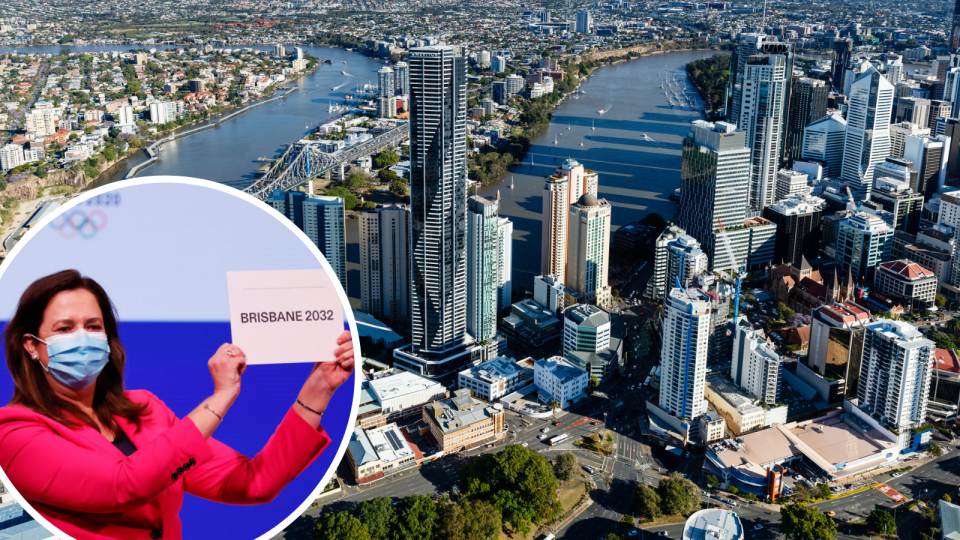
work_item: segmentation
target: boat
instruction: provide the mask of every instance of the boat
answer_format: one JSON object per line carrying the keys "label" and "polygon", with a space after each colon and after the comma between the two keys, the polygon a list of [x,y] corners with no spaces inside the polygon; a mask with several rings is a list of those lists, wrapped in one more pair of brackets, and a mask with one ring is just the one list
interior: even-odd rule
{"label": "boat", "polygon": [[595,120],[594,120],[591,127],[591,130],[595,130]]}
{"label": "boat", "polygon": [[341,71],[341,74],[344,75],[348,75],[347,72],[343,71]]}
{"label": "boat", "polygon": [[555,135],[555,139],[554,143],[555,145],[558,144],[558,140],[556,136]]}
{"label": "boat", "polygon": [[515,188],[514,187],[514,180],[512,175],[511,177],[511,181],[509,187],[511,189]]}
{"label": "boat", "polygon": [[597,113],[600,114],[604,114],[605,112],[605,110],[598,110]]}
{"label": "boat", "polygon": [[584,145],[583,140],[582,138],[580,145],[582,147]]}
{"label": "boat", "polygon": [[568,130],[572,129],[568,126],[567,129]]}
{"label": "boat", "polygon": [[682,189],[678,188],[673,192],[673,194],[668,197],[671,200],[678,201],[680,200],[680,196],[681,190]]}

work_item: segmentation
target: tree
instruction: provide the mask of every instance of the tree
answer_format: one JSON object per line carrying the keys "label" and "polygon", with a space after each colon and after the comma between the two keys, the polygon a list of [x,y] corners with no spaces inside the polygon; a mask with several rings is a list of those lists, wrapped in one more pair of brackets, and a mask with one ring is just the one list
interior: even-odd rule
{"label": "tree", "polygon": [[551,399],[548,403],[548,407],[552,410],[551,411],[555,412],[556,410],[561,408],[560,403],[560,402],[555,399]]}
{"label": "tree", "polygon": [[399,162],[400,156],[394,152],[388,151],[383,151],[374,156],[373,161],[374,168],[379,169],[389,168],[395,165]]}
{"label": "tree", "polygon": [[634,518],[628,513],[624,513],[621,517],[618,522],[618,528],[622,525],[626,527],[630,528],[634,526]]}
{"label": "tree", "polygon": [[811,494],[809,489],[804,485],[798,485],[794,491],[793,499],[799,501],[806,501],[811,498]]}
{"label": "tree", "polygon": [[363,175],[356,173],[350,175],[346,178],[344,182],[344,186],[352,191],[358,191],[364,189],[367,185],[367,180]]}
{"label": "tree", "polygon": [[714,475],[708,474],[705,479],[705,483],[711,488],[715,488],[719,487],[721,483],[718,477]]}
{"label": "tree", "polygon": [[378,173],[378,179],[383,183],[389,183],[394,181],[398,179],[399,177],[396,172],[390,169],[381,169]]}
{"label": "tree", "polygon": [[659,494],[652,488],[645,484],[639,484],[635,492],[636,504],[636,511],[641,518],[653,520],[662,516],[661,507],[661,500]]}
{"label": "tree", "polygon": [[942,295],[938,294],[937,294],[935,298],[935,303],[938,308],[943,308],[946,304],[947,302],[947,298]]}
{"label": "tree", "polygon": [[328,190],[328,195],[344,199],[344,206],[347,211],[352,210],[359,202],[357,198],[349,191],[345,187],[337,186]]}
{"label": "tree", "polygon": [[393,535],[393,540],[430,540],[432,536],[434,527],[438,517],[435,502],[429,497],[421,495],[412,495],[401,500],[396,507],[396,517]]}
{"label": "tree", "polygon": [[676,473],[674,473],[660,481],[658,489],[661,501],[661,508],[664,514],[669,515],[687,514],[691,513],[699,508],[699,492],[696,485],[689,480]]}
{"label": "tree", "polygon": [[952,503],[952,497],[948,494],[944,494],[941,498],[941,500]]}
{"label": "tree", "polygon": [[933,442],[931,442],[926,445],[926,449],[929,453],[935,457],[939,457],[943,455],[943,451],[941,447],[937,444]]}
{"label": "tree", "polygon": [[604,540],[623,540],[621,536],[614,532],[609,532],[604,538]]}
{"label": "tree", "polygon": [[889,512],[878,508],[871,511],[866,520],[866,524],[869,530],[875,534],[885,536],[892,535],[896,536],[896,524],[893,515]]}
{"label": "tree", "polygon": [[776,307],[778,315],[781,320],[788,321],[793,319],[796,315],[795,311],[782,302],[778,302]]}
{"label": "tree", "polygon": [[388,540],[390,531],[395,518],[395,513],[392,499],[388,497],[379,497],[361,502],[357,510],[357,514],[359,518],[365,525],[369,533],[372,540]]}
{"label": "tree", "polygon": [[409,192],[406,183],[402,180],[398,179],[391,182],[389,186],[388,191],[395,196],[401,198],[407,196]]}
{"label": "tree", "polygon": [[827,499],[831,494],[830,489],[828,485],[824,483],[817,484],[818,493],[819,497],[823,499]]}
{"label": "tree", "polygon": [[439,511],[439,518],[437,528],[437,535],[440,540],[496,540],[499,536],[502,525],[501,513],[487,501],[470,501],[465,499],[456,503],[443,506]]}
{"label": "tree", "polygon": [[599,387],[600,383],[599,379],[595,376],[591,375],[588,381],[588,385],[586,391],[589,394],[591,394]]}
{"label": "tree", "polygon": [[554,472],[557,479],[564,481],[569,481],[574,479],[578,468],[578,462],[576,456],[571,453],[564,453],[559,455],[555,464],[554,465]]}
{"label": "tree", "polygon": [[334,514],[332,513],[322,514],[317,520],[314,531],[314,540],[373,540],[365,525],[349,513],[345,511]]}
{"label": "tree", "polygon": [[804,503],[794,503],[781,507],[781,519],[780,532],[787,536],[789,540],[833,540],[837,528],[835,522],[831,520],[824,514],[815,508],[809,507]]}

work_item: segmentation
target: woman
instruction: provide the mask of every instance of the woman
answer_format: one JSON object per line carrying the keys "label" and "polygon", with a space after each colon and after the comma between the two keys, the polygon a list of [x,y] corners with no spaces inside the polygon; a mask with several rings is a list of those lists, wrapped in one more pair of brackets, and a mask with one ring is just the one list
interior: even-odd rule
{"label": "woman", "polygon": [[147,390],[123,390],[124,350],[118,336],[116,314],[108,295],[96,282],[70,269],[35,281],[22,295],[16,313],[4,331],[6,359],[15,384],[15,393],[9,405],[0,409],[0,465],[20,495],[62,532],[76,539],[182,539],[179,515],[184,492],[227,504],[258,504],[271,501],[328,446],[330,440],[320,425],[321,417],[334,392],[353,373],[354,355],[349,332],[339,335],[334,362],[316,363],[295,401],[263,449],[251,460],[211,437],[238,396],[246,364],[243,352],[236,346],[224,343],[207,363],[213,380],[213,393],[182,420]]}

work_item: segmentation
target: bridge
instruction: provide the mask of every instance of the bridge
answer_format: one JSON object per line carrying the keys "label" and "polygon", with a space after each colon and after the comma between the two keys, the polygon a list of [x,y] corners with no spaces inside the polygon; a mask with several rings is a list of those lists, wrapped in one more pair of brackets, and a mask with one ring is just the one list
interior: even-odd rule
{"label": "bridge", "polygon": [[395,147],[405,140],[409,138],[409,123],[405,122],[378,134],[368,140],[334,153],[321,152],[317,142],[301,140],[290,146],[273,164],[268,172],[243,191],[264,202],[274,190],[289,190],[306,183],[315,178],[326,175],[337,168],[341,168],[349,162]]}

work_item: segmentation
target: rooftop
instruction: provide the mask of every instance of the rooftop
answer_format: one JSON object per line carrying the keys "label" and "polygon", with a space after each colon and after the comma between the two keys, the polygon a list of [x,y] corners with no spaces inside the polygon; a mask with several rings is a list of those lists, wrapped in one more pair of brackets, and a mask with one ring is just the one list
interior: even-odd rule
{"label": "rooftop", "polygon": [[381,403],[387,399],[393,399],[418,392],[428,389],[439,389],[443,387],[438,382],[422,377],[411,372],[404,371],[397,374],[370,381],[369,385]]}
{"label": "rooftop", "polygon": [[349,443],[351,454],[357,463],[358,467],[370,462],[379,460],[385,463],[390,463],[415,456],[414,452],[395,423],[391,423],[381,427],[369,429],[365,431],[356,427]]}
{"label": "rooftop", "polygon": [[880,263],[880,267],[888,272],[895,274],[910,281],[931,278],[935,278],[933,272],[925,268],[914,262],[905,259]]}
{"label": "rooftop", "polygon": [[535,364],[550,372],[563,384],[577,379],[587,372],[582,369],[573,365],[560,356],[553,356],[551,358],[537,361]]}
{"label": "rooftop", "polygon": [[707,378],[707,383],[728,402],[736,409],[741,412],[751,407],[756,406],[757,401],[755,397],[739,389],[732,383],[728,381],[721,375],[714,375]]}
{"label": "rooftop", "polygon": [[460,372],[461,375],[466,375],[489,382],[493,382],[512,377],[520,373],[521,368],[517,363],[515,359],[503,356],[500,356]]}
{"label": "rooftop", "polygon": [[609,313],[594,305],[588,304],[578,304],[565,310],[565,317],[575,322],[578,326],[585,327],[593,327],[598,328],[604,325],[609,325],[611,319]]}
{"label": "rooftop", "polygon": [[823,306],[817,310],[820,316],[835,326],[845,326],[858,323],[863,324],[871,319],[870,313],[864,308],[852,302],[844,302],[831,305]]}
{"label": "rooftop", "polygon": [[717,508],[711,508],[696,512],[689,517],[684,527],[682,535],[682,540],[740,540],[744,538],[744,528],[737,515],[733,511]]}
{"label": "rooftop", "polygon": [[455,397],[435,402],[424,406],[424,410],[434,424],[444,433],[449,433],[461,430],[473,425],[488,421],[496,414],[501,411],[491,406],[487,406],[458,390]]}
{"label": "rooftop", "polygon": [[935,368],[942,371],[946,371],[954,373],[960,373],[960,361],[955,351],[938,348],[935,351],[935,359],[936,361]]}

